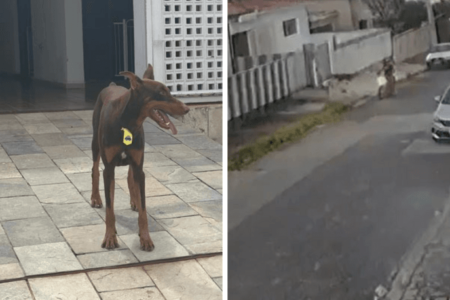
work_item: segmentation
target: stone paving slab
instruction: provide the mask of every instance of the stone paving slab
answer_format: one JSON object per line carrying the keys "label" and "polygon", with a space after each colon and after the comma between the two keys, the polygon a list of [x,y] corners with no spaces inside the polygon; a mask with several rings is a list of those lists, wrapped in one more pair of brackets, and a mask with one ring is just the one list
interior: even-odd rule
{"label": "stone paving slab", "polygon": [[[36,195],[39,200],[42,204],[56,204],[83,203],[84,201],[82,196],[72,183],[60,183],[56,184],[33,186],[31,187],[33,191]],[[89,201],[90,199],[90,190],[89,193]]]}
{"label": "stone paving slab", "polygon": [[96,271],[88,272],[88,276],[98,292],[103,292],[123,290],[133,289],[137,288],[154,287],[155,285],[154,283],[142,267],[129,267],[131,268],[117,269],[113,269]]}
{"label": "stone paving slab", "polygon": [[2,264],[1,267],[2,272],[0,274],[0,281],[7,280],[22,278],[24,277],[24,274],[20,264],[18,263],[12,263],[8,264]]}
{"label": "stone paving slab", "polygon": [[2,144],[9,142],[17,142],[34,141],[32,137],[30,136],[26,130],[22,128],[23,129],[16,130],[12,130],[0,131],[0,144],[4,145]]}
{"label": "stone paving slab", "polygon": [[207,172],[193,173],[193,175],[197,177],[202,181],[211,187],[215,189],[221,189],[222,187],[222,171],[211,171]]}
{"label": "stone paving slab", "polygon": [[184,183],[172,184],[168,184],[167,187],[171,190],[179,197],[187,203],[192,202],[204,201],[217,200],[221,200],[222,198],[220,194],[214,189],[199,181],[190,181],[192,182]]}
{"label": "stone paving slab", "polygon": [[93,300],[100,298],[89,280],[88,276],[85,274],[72,274],[63,276],[44,278],[38,278],[30,279],[29,283],[36,300],[61,299]]}
{"label": "stone paving slab", "polygon": [[14,164],[10,162],[5,162],[7,163],[0,163],[0,179],[19,178],[23,177],[22,176],[19,172]]}
{"label": "stone paving slab", "polygon": [[[199,263],[194,260],[173,263],[145,266],[144,268],[147,272],[166,299],[184,299],[188,300],[207,299],[222,299],[222,293],[220,289],[204,270]],[[195,282],[195,284],[190,283]]]}
{"label": "stone paving slab", "polygon": [[11,243],[10,243],[6,234],[0,234],[0,267],[5,264],[17,263],[17,259],[12,247]]}
{"label": "stone paving slab", "polygon": [[157,288],[145,288],[141,289],[133,289],[124,291],[120,291],[108,292],[101,293],[102,300],[115,300],[120,299],[139,300],[143,299],[156,300],[165,300],[165,299]]}
{"label": "stone paving slab", "polygon": [[45,217],[33,218],[2,222],[3,227],[13,247],[17,247],[59,242],[64,242],[64,239],[50,218],[46,216]]}
{"label": "stone paving slab", "polygon": [[199,213],[193,209],[185,202],[175,195],[168,195],[166,196],[150,197],[146,199],[147,210],[150,215],[156,219],[174,218],[181,217],[196,215]]}
{"label": "stone paving slab", "polygon": [[4,149],[0,146],[0,163],[6,163],[11,162],[11,160]]}
{"label": "stone paving slab", "polygon": [[39,153],[37,154],[33,154],[17,155],[11,156],[11,158],[14,163],[19,170],[26,169],[44,168],[53,167],[55,166],[54,162],[50,159],[48,155],[44,153]]}
{"label": "stone paving slab", "polygon": [[156,232],[150,233],[152,240],[156,246],[154,250],[150,252],[147,252],[140,250],[140,240],[138,234],[126,235],[120,236],[121,238],[131,250],[138,260],[142,262],[148,261],[165,259],[170,258],[185,257],[189,256],[189,252],[166,231]]}
{"label": "stone paving slab", "polygon": [[[124,266],[140,262],[145,263],[163,259],[187,258],[197,254],[217,253],[222,251],[222,223],[221,166],[218,162],[221,157],[220,145],[201,137],[197,131],[175,121],[175,125],[180,125],[180,135],[174,135],[149,121],[144,122],[146,137],[144,168],[146,176],[145,192],[150,234],[155,244],[155,250],[151,252],[140,251],[138,232],[138,213],[131,210],[127,178],[128,167],[117,167],[115,173],[115,216],[120,248],[108,251],[101,247],[105,231],[105,208],[91,208],[90,203],[92,184],[92,153],[90,147],[92,140],[92,111],[40,113],[1,116],[8,118],[14,130],[0,130],[0,198],[0,286],[2,280],[19,279],[32,275],[42,275],[98,268]],[[168,299],[167,292],[170,286],[169,280],[162,290],[152,279],[152,275],[146,270],[137,273],[148,275],[147,283],[140,285],[126,284],[128,294],[126,299],[141,298],[143,291],[157,299]],[[200,267],[207,282],[206,287],[212,294],[219,293],[220,271],[206,262],[195,262],[194,273]],[[100,290],[102,299],[114,299],[120,296],[123,290],[113,290],[108,288]],[[36,281],[34,286],[30,283],[34,296],[39,299],[33,291],[44,291],[49,287]],[[104,181],[100,173],[100,193],[104,204]],[[193,290],[203,290],[201,280],[201,284]],[[135,278],[124,273],[125,278]],[[66,285],[66,279],[61,281],[61,285]],[[195,136],[195,143],[188,139]]]}
{"label": "stone paving slab", "polygon": [[28,288],[26,281],[22,280],[23,281],[17,281],[4,283],[0,284],[0,299],[2,299],[33,300],[33,298],[29,289]]}
{"label": "stone paving slab", "polygon": [[62,173],[60,169],[56,167],[51,167],[49,168],[25,169],[21,171],[22,175],[31,186],[49,184],[64,183],[68,183],[69,181],[66,176]]}
{"label": "stone paving slab", "polygon": [[125,265],[133,263],[137,263],[138,261],[129,249],[125,250],[118,250],[103,252],[92,253],[79,255],[78,259],[85,270],[86,269],[90,269],[106,267]]}
{"label": "stone paving slab", "polygon": [[15,247],[14,250],[17,255],[23,269],[26,275],[38,275],[72,271],[82,270],[80,263],[72,252],[69,246],[64,242],[60,242],[58,243],[52,243],[19,247]]}
{"label": "stone paving slab", "polygon": [[67,145],[71,145],[73,144],[71,140],[67,138],[66,134],[60,133],[47,133],[43,134],[39,133],[41,134],[33,134],[31,135],[38,145],[42,147],[43,146],[52,146]]}
{"label": "stone paving slab", "polygon": [[171,299],[193,299],[197,300],[210,299],[222,299],[222,276],[210,277],[221,273],[221,266],[222,256],[215,256],[202,259],[182,261],[132,267],[125,267],[84,272],[73,274],[40,277],[3,283],[0,282],[0,299],[82,299],[86,300],[97,299],[109,299],[113,300],[122,299],[140,300],[145,299],[154,299],[158,300]]}
{"label": "stone paving slab", "polygon": [[[110,251],[106,249],[99,247],[103,240],[105,232],[105,224],[101,224],[97,225],[92,225],[76,227],[64,228],[60,229],[62,234],[68,243],[71,247],[75,254],[80,254]],[[119,249],[127,249],[120,237],[118,237]]]}
{"label": "stone paving slab", "polygon": [[33,140],[33,141],[8,142],[2,143],[3,148],[5,149],[9,156],[10,155],[20,155],[27,154],[42,153],[44,152],[42,148]]}

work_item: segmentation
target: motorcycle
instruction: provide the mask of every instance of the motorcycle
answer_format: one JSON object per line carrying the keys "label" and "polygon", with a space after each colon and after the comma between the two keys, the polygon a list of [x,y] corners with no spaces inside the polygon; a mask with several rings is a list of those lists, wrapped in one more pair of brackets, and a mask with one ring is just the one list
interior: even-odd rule
{"label": "motorcycle", "polygon": [[389,65],[389,62],[386,62],[382,70],[381,70],[377,73],[378,93],[379,100],[381,100],[389,97],[395,94],[395,79],[393,67],[392,65]]}

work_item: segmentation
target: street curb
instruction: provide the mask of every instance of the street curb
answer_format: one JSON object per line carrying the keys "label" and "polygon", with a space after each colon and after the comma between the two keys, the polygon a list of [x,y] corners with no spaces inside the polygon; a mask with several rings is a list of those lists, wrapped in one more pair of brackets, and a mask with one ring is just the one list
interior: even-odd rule
{"label": "street curb", "polygon": [[399,269],[393,280],[389,291],[385,298],[387,300],[402,300],[409,288],[414,274],[419,265],[421,264],[426,253],[426,247],[435,239],[442,227],[446,219],[450,217],[450,199],[448,199],[445,205],[442,213],[439,217],[435,217],[431,220],[429,225],[425,232],[418,238],[411,248],[411,249],[402,259],[399,265]]}

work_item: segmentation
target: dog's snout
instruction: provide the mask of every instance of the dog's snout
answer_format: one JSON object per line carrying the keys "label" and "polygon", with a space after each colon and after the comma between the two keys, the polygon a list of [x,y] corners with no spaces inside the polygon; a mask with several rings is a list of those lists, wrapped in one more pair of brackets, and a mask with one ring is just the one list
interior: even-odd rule
{"label": "dog's snout", "polygon": [[188,106],[184,105],[184,112],[185,114],[189,112],[190,110],[190,108]]}

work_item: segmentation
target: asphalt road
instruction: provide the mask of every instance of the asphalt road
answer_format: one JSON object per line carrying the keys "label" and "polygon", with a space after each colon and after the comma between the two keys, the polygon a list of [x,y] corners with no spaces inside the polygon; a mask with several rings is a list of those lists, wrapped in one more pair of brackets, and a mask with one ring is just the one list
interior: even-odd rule
{"label": "asphalt road", "polygon": [[[441,70],[426,73],[411,81],[401,85],[395,98],[379,101],[372,101],[345,116],[345,121],[325,127],[304,140],[265,158],[246,173],[229,172],[229,216],[231,225],[228,240],[229,266],[228,299],[321,299],[373,299],[374,291],[378,285],[388,286],[403,256],[407,254],[414,242],[427,228],[431,221],[449,199],[450,177],[450,144],[435,144],[430,137],[432,114],[436,107],[433,97],[440,94],[450,82],[450,71]],[[258,182],[267,184],[256,187]]]}

